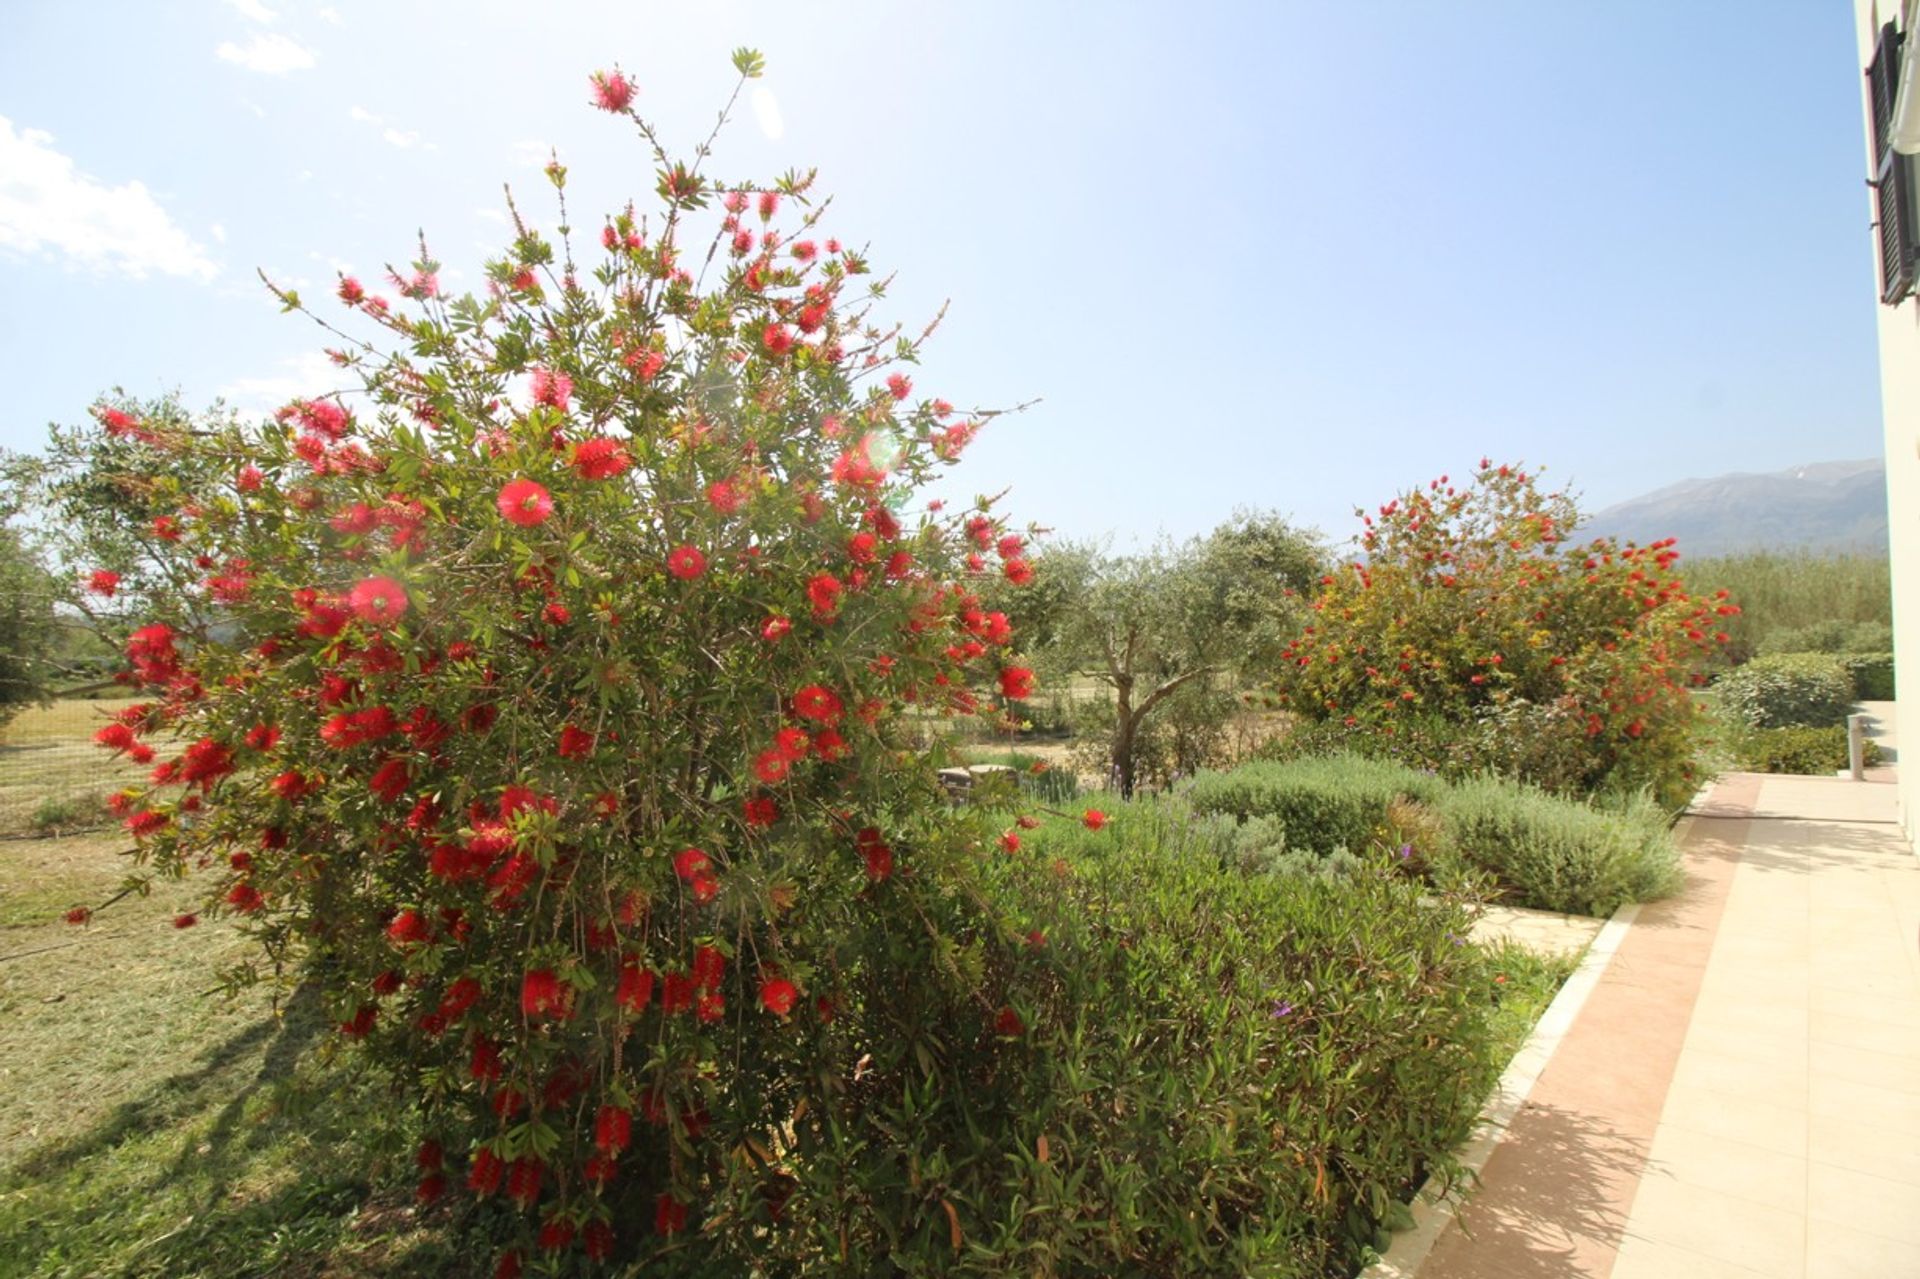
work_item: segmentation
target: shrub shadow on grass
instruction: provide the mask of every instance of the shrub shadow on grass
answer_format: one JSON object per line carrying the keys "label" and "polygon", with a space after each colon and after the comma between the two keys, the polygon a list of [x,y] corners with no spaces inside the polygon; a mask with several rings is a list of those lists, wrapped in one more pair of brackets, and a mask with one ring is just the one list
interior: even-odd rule
{"label": "shrub shadow on grass", "polygon": [[[137,1137],[176,1127],[186,1115],[227,1091],[233,1069],[266,1045],[256,1076],[227,1100],[206,1143],[216,1152],[230,1146],[244,1106],[262,1087],[290,1077],[296,1060],[322,1031],[317,987],[302,985],[289,1000],[282,1017],[265,1017],[205,1050],[195,1068],[166,1076],[140,1097],[120,1104],[87,1133],[40,1149],[4,1174],[3,1182],[33,1181],[56,1175],[80,1161]],[[170,1168],[155,1175],[158,1182],[180,1174],[189,1154],[184,1148]]]}

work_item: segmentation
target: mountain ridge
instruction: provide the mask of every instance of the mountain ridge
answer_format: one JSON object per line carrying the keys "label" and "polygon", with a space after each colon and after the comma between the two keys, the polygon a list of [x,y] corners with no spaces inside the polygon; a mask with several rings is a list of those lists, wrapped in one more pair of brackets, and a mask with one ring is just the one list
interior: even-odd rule
{"label": "mountain ridge", "polygon": [[1717,476],[1690,478],[1604,508],[1581,523],[1581,537],[1606,536],[1643,543],[1667,537],[1678,538],[1679,549],[1693,558],[1765,550],[1794,550],[1828,553],[1851,551],[1886,552],[1888,531],[1884,460],[1877,458],[1806,463],[1775,472],[1733,472]]}

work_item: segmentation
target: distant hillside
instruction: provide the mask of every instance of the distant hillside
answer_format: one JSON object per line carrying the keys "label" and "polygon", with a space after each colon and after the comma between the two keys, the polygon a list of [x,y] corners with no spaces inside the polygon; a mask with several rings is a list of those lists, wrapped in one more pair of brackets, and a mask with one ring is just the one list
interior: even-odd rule
{"label": "distant hillside", "polygon": [[1888,533],[1884,461],[1879,459],[1814,463],[1768,474],[1734,473],[1706,479],[1690,479],[1610,507],[1593,515],[1578,531],[1584,537],[1607,535],[1643,543],[1670,536],[1679,538],[1679,547],[1689,558],[1770,549],[1828,552],[1868,550],[1885,553]]}

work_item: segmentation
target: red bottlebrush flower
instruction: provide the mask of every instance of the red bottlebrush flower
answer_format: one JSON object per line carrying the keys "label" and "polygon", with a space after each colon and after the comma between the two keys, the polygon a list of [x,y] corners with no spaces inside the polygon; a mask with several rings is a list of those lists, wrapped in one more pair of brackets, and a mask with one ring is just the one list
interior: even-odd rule
{"label": "red bottlebrush flower", "polygon": [[357,617],[367,625],[382,629],[393,626],[407,611],[409,604],[407,593],[400,583],[388,577],[372,577],[359,582],[349,591],[348,602]]}
{"label": "red bottlebrush flower", "polygon": [[912,386],[911,379],[902,374],[894,373],[887,378],[887,386],[890,394],[896,400],[905,400],[911,392]]}
{"label": "red bottlebrush flower", "polygon": [[744,503],[745,493],[734,481],[729,479],[717,481],[709,485],[705,491],[705,497],[710,507],[719,514],[729,515],[738,511]]}
{"label": "red bottlebrush flower", "polygon": [[1033,577],[1033,570],[1030,562],[1022,557],[1006,559],[1002,569],[1004,576],[1015,585],[1024,586],[1030,583]]}
{"label": "red bottlebrush flower", "polygon": [[890,846],[882,842],[861,845],[860,851],[865,862],[866,872],[870,880],[876,883],[881,882],[889,878],[893,870],[893,855]]}
{"label": "red bottlebrush flower", "polygon": [[479,1197],[489,1197],[500,1189],[507,1168],[503,1160],[491,1151],[483,1148],[475,1152],[469,1168],[466,1183],[469,1189]]}
{"label": "red bottlebrush flower", "polygon": [[1022,667],[1008,667],[1002,669],[999,675],[999,679],[1002,696],[1010,700],[1024,700],[1031,695],[1034,685],[1034,673],[1031,669]]}
{"label": "red bottlebrush flower", "polygon": [[548,490],[538,483],[528,478],[521,478],[509,482],[500,489],[496,503],[500,514],[510,522],[523,527],[535,526],[545,521],[552,513],[553,502]]}
{"label": "red bottlebrush flower", "polygon": [[649,350],[630,352],[623,360],[631,368],[643,382],[650,382],[665,367],[666,356],[660,351],[648,349]]}
{"label": "red bottlebrush flower", "polygon": [[161,515],[154,518],[151,524],[151,529],[155,537],[165,541],[178,541],[182,535],[177,521],[172,515]]}
{"label": "red bottlebrush flower", "polygon": [[724,996],[715,992],[703,992],[696,999],[695,1014],[698,1021],[709,1024],[720,1020],[724,1017],[725,1009]]}
{"label": "red bottlebrush flower", "polygon": [[724,977],[726,956],[716,948],[702,945],[696,948],[690,974],[697,988],[703,990],[717,989]]}
{"label": "red bottlebrush flower", "polygon": [[[616,1178],[618,1170],[616,1160],[604,1154],[595,1153],[585,1160],[582,1167],[582,1174],[585,1181],[602,1190]],[[590,1225],[588,1245],[590,1252],[592,1247]]]}
{"label": "red bottlebrush flower", "polygon": [[549,969],[527,971],[523,977],[521,1000],[523,1014],[529,1017],[548,1015],[564,1020],[572,1013],[573,988]]}
{"label": "red bottlebrush flower", "polygon": [[747,799],[743,805],[743,820],[748,827],[754,829],[763,829],[771,826],[779,819],[779,809],[777,803],[769,796],[759,795]]}
{"label": "red bottlebrush flower", "polygon": [[595,735],[568,723],[562,727],[556,751],[560,757],[570,759],[580,759],[588,757],[594,751],[596,740]]}
{"label": "red bottlebrush flower", "polygon": [[693,979],[686,974],[666,973],[662,981],[661,1004],[663,1013],[676,1014],[690,1010],[697,989]]}
{"label": "red bottlebrush flower", "polygon": [[769,642],[775,642],[791,632],[791,620],[783,616],[775,616],[768,619],[762,628],[761,632],[763,639]]}
{"label": "red bottlebrush flower", "polygon": [[871,563],[875,560],[877,537],[872,533],[863,531],[850,539],[847,547],[849,558],[855,562],[863,564]]}
{"label": "red bottlebrush flower", "polygon": [[1037,829],[1041,824],[1039,818],[1029,815],[1021,815],[1015,821],[1019,829],[1026,830]]}
{"label": "red bottlebrush flower", "polygon": [[1015,831],[1009,830],[1000,837],[999,844],[1004,851],[1010,854],[1017,852],[1020,848],[1022,843],[1020,837]]}
{"label": "red bottlebrush flower", "polygon": [[524,1210],[538,1200],[544,1175],[544,1163],[536,1157],[522,1157],[514,1160],[509,1169],[506,1180],[509,1198]]}
{"label": "red bottlebrush flower", "polygon": [[785,355],[792,350],[795,340],[792,331],[782,324],[775,322],[767,325],[762,334],[762,344],[768,353],[777,356]]}
{"label": "red bottlebrush flower", "polygon": [[363,1038],[371,1032],[378,1016],[378,1006],[370,1004],[359,1007],[351,1018],[339,1026],[340,1032],[350,1038]]}
{"label": "red bottlebrush flower", "polygon": [[791,767],[791,760],[778,749],[770,749],[757,755],[753,764],[754,775],[762,782],[771,785],[785,780]]}
{"label": "red bottlebrush flower", "polygon": [[172,921],[172,926],[176,929],[184,929],[193,927],[198,923],[197,915],[193,913],[184,913],[175,916]]}
{"label": "red bottlebrush flower", "polygon": [[911,553],[904,550],[893,552],[888,558],[884,571],[886,578],[897,581],[906,578],[913,568],[913,558]]}
{"label": "red bottlebrush flower", "polygon": [[78,907],[70,910],[64,916],[65,922],[71,925],[83,925],[90,921],[93,913],[91,909],[86,907]]}
{"label": "red bottlebrush flower", "polygon": [[416,1191],[416,1199],[423,1204],[435,1202],[445,1194],[447,1187],[446,1177],[436,1172],[423,1176],[419,1182]]}
{"label": "red bottlebrush flower", "polygon": [[811,743],[806,731],[797,728],[787,727],[777,731],[775,735],[774,749],[785,759],[790,762],[797,762],[805,758],[810,751]]}
{"label": "red bottlebrush flower", "polygon": [[340,278],[336,292],[344,304],[357,305],[365,301],[366,293],[364,287],[354,276],[344,275]]}
{"label": "red bottlebrush flower", "polygon": [[680,1202],[671,1195],[662,1193],[657,1200],[656,1208],[655,1229],[658,1234],[669,1236],[682,1232],[687,1227],[688,1207]]}
{"label": "red bottlebrush flower", "polygon": [[705,852],[697,848],[688,848],[682,850],[673,857],[673,864],[676,875],[682,880],[690,882],[705,873],[711,865],[711,860]]}
{"label": "red bottlebrush flower", "polygon": [[[596,1221],[588,1223],[583,1232],[582,1240],[584,1250],[589,1258],[595,1261],[604,1261],[611,1255],[616,1241],[614,1231],[606,1222]],[[611,1179],[609,1168],[609,1176],[596,1179],[603,1182]]]}
{"label": "red bottlebrush flower", "polygon": [[998,555],[1004,560],[1016,558],[1020,556],[1024,548],[1024,541],[1018,534],[1007,534],[1000,539],[996,548]]}
{"label": "red bottlebrush flower", "polygon": [[563,413],[568,410],[573,383],[568,375],[543,368],[534,368],[530,375],[530,386],[533,403],[554,407]]}
{"label": "red bottlebrush flower", "polygon": [[431,925],[418,911],[408,909],[400,912],[389,925],[386,931],[388,939],[397,946],[404,947],[427,942],[431,936]]}
{"label": "red bottlebrush flower", "polygon": [[315,785],[297,771],[289,770],[276,776],[270,783],[270,788],[285,801],[293,802],[302,798],[313,790]]}
{"label": "red bottlebrush flower", "polygon": [[127,751],[138,745],[138,740],[132,728],[123,723],[114,722],[106,725],[96,731],[93,739],[96,744],[119,753]]}
{"label": "red bottlebrush flower", "polygon": [[716,878],[704,874],[694,877],[689,886],[691,894],[697,904],[706,904],[714,899],[718,892],[718,884]]}
{"label": "red bottlebrush flower", "polygon": [[618,981],[616,999],[619,1005],[635,1013],[643,1012],[652,998],[655,977],[651,970],[639,966],[637,960],[630,959],[623,964]]}
{"label": "red bottlebrush flower", "polygon": [[521,1279],[523,1271],[523,1260],[521,1255],[516,1249],[502,1254],[494,1270],[493,1279]]}
{"label": "red bottlebrush flower", "polygon": [[125,826],[136,839],[147,837],[166,827],[171,819],[165,814],[146,809],[133,814],[125,819]]}
{"label": "red bottlebrush flower", "polygon": [[375,797],[386,803],[393,803],[399,800],[410,783],[411,779],[406,763],[398,757],[391,757],[382,763],[369,780],[369,789]]}
{"label": "red bottlebrush flower", "polygon": [[95,570],[89,577],[87,590],[108,599],[113,597],[121,580],[120,574],[107,570]]}
{"label": "red bottlebrush flower", "polygon": [[706,561],[702,552],[697,548],[690,545],[682,545],[669,552],[667,559],[667,568],[673,576],[682,580],[691,580],[700,577],[706,569]]}
{"label": "red bottlebrush flower", "polygon": [[779,204],[779,193],[771,191],[762,191],[757,198],[757,210],[760,218],[764,221],[770,220],[776,212]]}
{"label": "red bottlebrush flower", "polygon": [[831,726],[837,725],[843,714],[843,702],[833,691],[821,685],[815,684],[803,687],[795,693],[793,700],[793,713],[800,718]]}
{"label": "red bottlebrush flower", "polygon": [[762,1005],[768,1012],[784,1018],[790,1013],[799,994],[798,988],[790,981],[780,977],[772,977],[762,983],[759,994]]}
{"label": "red bottlebrush flower", "polygon": [[1083,823],[1088,830],[1095,831],[1102,829],[1107,822],[1107,816],[1100,809],[1087,809],[1082,818]]}
{"label": "red bottlebrush flower", "polygon": [[236,487],[242,492],[254,492],[260,489],[265,475],[258,466],[249,463],[241,469],[236,478]]}
{"label": "red bottlebrush flower", "polygon": [[243,881],[234,884],[225,897],[226,902],[240,912],[249,914],[258,911],[264,903],[263,895],[250,884]]}
{"label": "red bottlebrush flower", "polygon": [[1015,1010],[1008,1006],[1002,1008],[995,1018],[994,1029],[996,1034],[1005,1037],[1017,1037],[1023,1034],[1026,1030],[1024,1023]]}
{"label": "red bottlebrush flower", "polygon": [[616,69],[610,72],[596,70],[589,79],[593,92],[592,105],[609,112],[619,113],[627,110],[637,90],[637,86]]}
{"label": "red bottlebrush flower", "polygon": [[847,744],[842,736],[836,729],[828,728],[816,733],[812,738],[811,747],[826,762],[836,762],[845,757],[848,752]]}
{"label": "red bottlebrush flower", "polygon": [[572,463],[578,475],[587,480],[601,480],[615,477],[629,468],[631,459],[620,442],[608,437],[599,437],[578,443],[574,448]]}
{"label": "red bottlebrush flower", "polygon": [[264,723],[254,726],[245,736],[244,741],[249,748],[259,751],[270,751],[277,745],[281,737],[281,731],[278,727]]}
{"label": "red bottlebrush flower", "polygon": [[166,683],[179,673],[179,656],[174,646],[174,631],[164,623],[155,623],[135,631],[127,640],[125,652],[140,679],[150,683]]}
{"label": "red bottlebrush flower", "polygon": [[631,1143],[632,1114],[628,1111],[612,1105],[604,1105],[597,1112],[595,1127],[595,1146],[601,1151],[610,1155],[616,1155],[625,1150]]}

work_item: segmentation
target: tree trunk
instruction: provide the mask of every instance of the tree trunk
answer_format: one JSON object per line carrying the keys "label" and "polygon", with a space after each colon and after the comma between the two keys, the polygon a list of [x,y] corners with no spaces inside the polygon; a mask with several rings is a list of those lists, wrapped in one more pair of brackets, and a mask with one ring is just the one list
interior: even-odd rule
{"label": "tree trunk", "polygon": [[1138,721],[1131,705],[1131,680],[1116,686],[1115,731],[1112,749],[1112,764],[1122,798],[1132,798],[1135,780],[1134,740]]}

